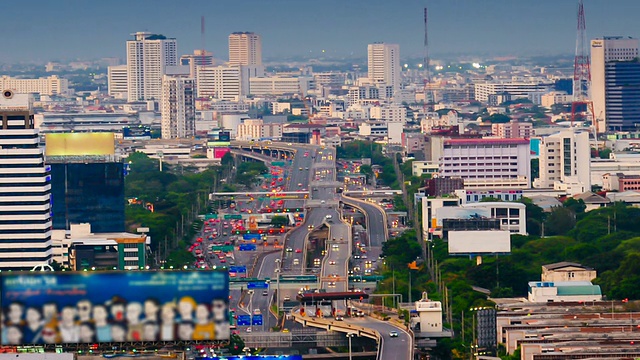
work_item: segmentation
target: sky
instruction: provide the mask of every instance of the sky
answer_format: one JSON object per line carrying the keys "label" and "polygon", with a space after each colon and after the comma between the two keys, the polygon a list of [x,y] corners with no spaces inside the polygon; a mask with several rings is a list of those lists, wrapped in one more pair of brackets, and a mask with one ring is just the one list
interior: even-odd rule
{"label": "sky", "polygon": [[[423,52],[423,7],[429,8],[429,51],[432,58],[459,54],[485,56],[570,55],[575,51],[577,0],[170,0],[22,0],[1,2],[0,21],[5,31],[0,41],[0,63],[18,62],[125,57],[125,43],[135,31],[149,31],[178,39],[179,54],[185,54],[202,47],[199,18],[206,16],[205,48],[213,52],[216,58],[227,59],[228,34],[237,31],[251,31],[261,34],[263,41],[263,56],[266,60],[290,57],[317,58],[323,50],[330,57],[366,57],[367,44],[375,42],[400,43],[401,57],[421,57]],[[617,35],[640,37],[640,0],[584,0],[588,38]]]}

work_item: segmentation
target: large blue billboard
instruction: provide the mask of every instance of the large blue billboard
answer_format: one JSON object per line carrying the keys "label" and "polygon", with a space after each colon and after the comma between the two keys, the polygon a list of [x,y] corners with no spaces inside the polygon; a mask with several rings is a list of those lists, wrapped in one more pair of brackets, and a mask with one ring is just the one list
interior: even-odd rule
{"label": "large blue billboard", "polygon": [[150,341],[179,341],[228,339],[230,334],[228,309],[229,281],[227,272],[198,271],[134,272],[61,272],[1,273],[2,334],[1,343],[5,345]]}

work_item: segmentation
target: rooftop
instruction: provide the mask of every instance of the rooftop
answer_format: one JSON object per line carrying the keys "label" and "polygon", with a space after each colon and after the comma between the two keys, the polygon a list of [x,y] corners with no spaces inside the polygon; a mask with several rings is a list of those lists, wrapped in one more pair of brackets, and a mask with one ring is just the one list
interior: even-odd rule
{"label": "rooftop", "polygon": [[452,139],[445,140],[445,145],[482,145],[486,144],[491,145],[512,145],[529,144],[529,140],[522,138],[510,138],[506,139],[496,138],[458,138]]}
{"label": "rooftop", "polygon": [[584,266],[578,263],[571,262],[567,262],[563,261],[564,262],[560,262],[544,265],[542,265],[542,267],[547,269],[548,270],[556,270],[567,267],[578,267],[587,270],[593,270],[592,268]]}

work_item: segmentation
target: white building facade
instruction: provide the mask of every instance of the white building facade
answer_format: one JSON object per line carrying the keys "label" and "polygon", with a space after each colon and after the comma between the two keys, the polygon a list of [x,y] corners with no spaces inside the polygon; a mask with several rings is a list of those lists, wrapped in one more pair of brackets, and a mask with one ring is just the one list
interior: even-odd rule
{"label": "white building facade", "polygon": [[440,159],[440,175],[447,177],[459,177],[464,179],[465,189],[472,188],[498,188],[521,189],[529,188],[531,184],[530,177],[530,158],[529,139],[503,139],[485,138],[483,139],[450,139],[444,141],[442,155]]}
{"label": "white building facade", "polygon": [[166,66],[178,66],[177,47],[177,43],[176,39],[171,39],[164,36],[143,32],[138,32],[134,34],[134,40],[127,41],[127,67],[128,89],[128,101],[132,102],[146,100],[154,100],[159,101],[162,97],[162,79],[166,72]]}
{"label": "white building facade", "polygon": [[252,65],[262,65],[262,47],[260,35],[250,32],[235,32],[229,35],[229,66]]}
{"label": "white building facade", "polygon": [[244,141],[265,139],[276,140],[282,138],[282,128],[283,124],[275,123],[271,123],[265,124],[262,119],[246,119],[238,126],[236,140],[246,140]]}
{"label": "white building facade", "polygon": [[508,93],[511,95],[512,99],[523,98],[528,98],[531,93],[547,93],[553,89],[553,85],[534,82],[491,82],[489,83],[483,83],[475,84],[475,100],[485,103],[487,103],[489,99],[489,95]]}
{"label": "white building facade", "polygon": [[586,131],[575,131],[572,129],[569,129],[541,138],[539,147],[540,151],[539,160],[539,178],[534,180],[533,185],[536,188],[553,188],[557,190],[564,190],[571,195],[579,194],[587,191],[591,191],[591,178],[589,133]]}
{"label": "white building facade", "polygon": [[241,88],[240,67],[236,66],[198,66],[196,69],[197,91],[198,98],[209,98],[233,101],[238,101],[241,94]]}
{"label": "white building facade", "polygon": [[368,45],[368,78],[371,83],[375,85],[383,85],[392,86],[395,92],[400,89],[400,75],[401,71],[400,64],[400,50],[398,44],[375,43]]}
{"label": "white building facade", "polygon": [[116,98],[126,99],[128,92],[128,84],[127,65],[120,65],[118,66],[109,66],[108,69],[107,79],[108,83],[108,92],[109,96]]}
{"label": "white building facade", "polygon": [[5,76],[0,77],[0,90],[9,89],[18,94],[37,93],[41,95],[66,95],[68,92],[68,80],[54,75],[45,78],[29,79],[22,79]]}
{"label": "white building facade", "polygon": [[44,150],[40,145],[38,129],[34,129],[33,116],[27,94],[17,94],[3,90],[0,94],[0,242],[0,270],[29,270],[37,265],[50,263],[53,251],[52,246],[51,186],[50,167],[44,164]]}

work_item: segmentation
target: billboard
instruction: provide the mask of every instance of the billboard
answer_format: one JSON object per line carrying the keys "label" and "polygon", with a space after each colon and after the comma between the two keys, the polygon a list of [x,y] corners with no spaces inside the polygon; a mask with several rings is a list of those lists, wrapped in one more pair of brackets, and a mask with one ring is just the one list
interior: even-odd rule
{"label": "billboard", "polygon": [[126,140],[146,140],[151,139],[151,131],[150,127],[146,126],[139,125],[138,127],[129,127],[127,126],[123,127],[123,138]]}
{"label": "billboard", "polygon": [[214,158],[217,159],[221,159],[223,156],[231,150],[227,147],[215,147],[214,150]]}
{"label": "billboard", "polygon": [[114,133],[49,133],[45,135],[45,156],[95,156],[114,155],[115,151]]}
{"label": "billboard", "polygon": [[2,345],[9,345],[116,342],[139,341],[181,341],[230,339],[228,307],[229,283],[227,272],[203,271],[137,272],[18,272],[10,274],[4,273],[0,276],[2,315]]}
{"label": "billboard", "polygon": [[506,230],[496,230],[478,231],[473,230],[469,231],[448,231],[448,242],[449,254],[485,254],[510,253],[510,232]]}

